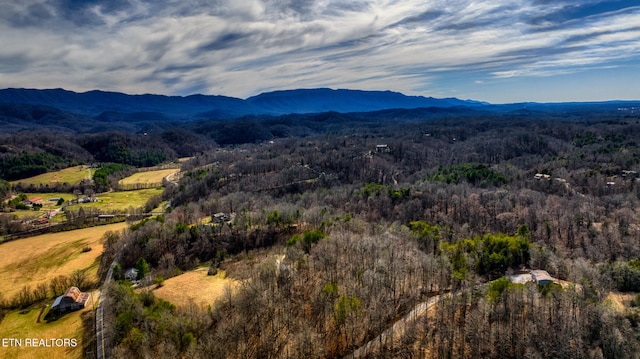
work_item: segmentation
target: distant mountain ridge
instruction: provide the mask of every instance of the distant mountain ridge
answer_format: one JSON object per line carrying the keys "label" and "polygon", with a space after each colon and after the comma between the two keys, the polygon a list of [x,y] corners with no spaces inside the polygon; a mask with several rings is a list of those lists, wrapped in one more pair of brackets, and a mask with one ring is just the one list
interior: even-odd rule
{"label": "distant mountain ridge", "polygon": [[65,111],[75,113],[90,117],[96,117],[106,113],[158,113],[175,118],[190,118],[198,114],[220,108],[229,117],[234,117],[257,111],[248,107],[244,100],[223,96],[193,95],[184,97],[146,94],[142,95],[132,95],[115,92],[108,92],[96,90],[81,93],[60,89],[16,89],[12,88],[0,90],[0,104],[22,104],[50,106]]}
{"label": "distant mountain ridge", "polygon": [[271,113],[313,113],[333,111],[345,113],[352,112],[366,112],[390,109],[406,109],[436,107],[446,108],[460,106],[476,106],[482,103],[471,101],[466,101],[455,98],[436,99],[432,97],[414,96],[408,96],[401,93],[389,91],[371,91],[340,89],[335,90],[327,88],[287,90],[269,92],[248,98],[247,102],[256,107],[261,108]]}
{"label": "distant mountain ridge", "polygon": [[465,101],[454,98],[440,99],[418,96],[407,96],[401,93],[388,91],[336,90],[325,88],[277,91],[264,93],[245,99],[215,95],[168,96],[162,95],[130,95],[122,93],[95,90],[81,93],[60,89],[21,89],[12,88],[0,90],[0,104],[23,104],[48,106],[62,110],[94,118],[116,113],[158,113],[175,119],[218,118],[230,118],[248,115],[278,115],[295,113],[344,112],[364,112],[400,108],[440,107],[444,108],[460,106],[479,106],[485,104],[475,101]]}
{"label": "distant mountain ridge", "polygon": [[457,116],[464,114],[475,115],[482,113],[498,113],[511,116],[531,116],[535,114],[552,113],[563,116],[581,116],[587,113],[599,112],[604,114],[621,113],[632,115],[640,113],[640,101],[569,102],[565,103],[537,103],[491,104],[479,101],[404,95],[397,92],[321,88],[273,91],[244,99],[218,95],[169,96],[148,94],[136,95],[95,90],[81,93],[60,89],[26,89],[10,88],[0,90],[0,128],[9,133],[23,129],[35,129],[39,126],[59,127],[77,131],[100,131],[117,128],[129,130],[151,125],[160,126],[174,122],[201,120],[232,119],[247,116],[278,116],[292,114],[308,114],[332,112],[343,113],[371,113],[382,111],[394,111],[392,116],[403,116],[399,112],[431,108],[430,113],[441,110]]}

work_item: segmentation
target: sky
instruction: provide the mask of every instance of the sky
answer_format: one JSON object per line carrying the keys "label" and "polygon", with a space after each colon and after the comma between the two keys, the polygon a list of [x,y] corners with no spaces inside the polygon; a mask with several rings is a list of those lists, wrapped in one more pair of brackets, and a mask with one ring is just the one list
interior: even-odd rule
{"label": "sky", "polygon": [[410,95],[472,99],[495,103],[624,100],[640,100],[640,0],[618,0],[601,1],[585,0],[289,0],[0,0],[0,88],[61,88],[81,92],[95,89],[136,94],[147,93],[184,96],[197,93],[245,98],[267,91],[318,87],[395,91]]}

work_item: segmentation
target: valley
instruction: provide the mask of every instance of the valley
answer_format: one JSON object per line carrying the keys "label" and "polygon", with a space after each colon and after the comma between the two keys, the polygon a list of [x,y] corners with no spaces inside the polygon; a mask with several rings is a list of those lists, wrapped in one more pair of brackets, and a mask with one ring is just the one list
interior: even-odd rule
{"label": "valley", "polygon": [[640,359],[640,25],[638,0],[368,1],[199,1],[58,1],[0,1],[0,358],[169,359],[480,359]]}

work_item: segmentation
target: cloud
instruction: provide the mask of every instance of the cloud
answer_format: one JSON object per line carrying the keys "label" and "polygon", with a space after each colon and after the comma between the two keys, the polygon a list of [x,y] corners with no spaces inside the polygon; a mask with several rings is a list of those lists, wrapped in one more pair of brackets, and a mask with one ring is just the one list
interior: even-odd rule
{"label": "cloud", "polygon": [[245,97],[267,90],[302,87],[346,87],[368,89],[388,89],[412,94],[435,95],[428,88],[446,89],[449,83],[459,85],[461,78],[470,77],[469,84],[482,84],[491,79],[524,79],[539,76],[546,77],[613,67],[640,60],[640,7],[628,0],[608,1],[580,0],[494,0],[490,2],[465,0],[374,0],[352,1],[324,0],[218,0],[214,1],[170,0],[149,2],[141,0],[26,0],[0,3],[0,87],[63,87],[76,90],[102,89],[138,93],[190,94],[195,91]]}
{"label": "cloud", "polygon": [[27,57],[23,54],[4,54],[0,56],[0,73],[19,73],[25,70],[27,61]]}
{"label": "cloud", "polygon": [[[595,1],[583,0],[585,1],[558,1],[554,3],[553,11],[532,17],[530,20],[533,24],[545,23],[556,24],[572,21],[580,20],[591,17],[620,11],[624,11],[638,5],[637,1],[631,0]],[[549,6],[547,2],[544,6]]]}

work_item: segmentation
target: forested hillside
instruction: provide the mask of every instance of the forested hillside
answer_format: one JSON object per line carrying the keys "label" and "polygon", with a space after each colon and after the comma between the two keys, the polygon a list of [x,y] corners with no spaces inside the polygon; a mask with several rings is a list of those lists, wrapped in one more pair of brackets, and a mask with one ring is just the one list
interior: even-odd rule
{"label": "forested hillside", "polygon": [[[379,344],[366,354],[371,357],[459,357],[614,358],[635,357],[639,351],[640,255],[639,201],[640,143],[640,118],[630,114],[593,116],[524,114],[490,115],[399,111],[364,115],[329,114],[273,118],[271,122],[250,118],[240,121],[194,124],[199,135],[229,145],[202,152],[183,165],[179,186],[168,186],[163,197],[171,202],[172,212],[137,223],[127,233],[106,243],[105,266],[120,252],[119,270],[144,264],[148,282],[172,276],[202,264],[221,269],[243,283],[207,308],[177,306],[156,297],[150,287],[135,292],[124,282],[112,285],[109,298],[112,355],[121,358],[153,356],[219,358],[283,357],[287,358],[344,357],[376,337]],[[525,268],[546,270],[563,285],[508,282],[503,275]],[[401,335],[377,336],[433,295],[443,295],[440,302],[421,316],[408,321]],[[611,293],[631,293],[620,305],[612,305]],[[231,133],[242,137],[241,141],[220,141]]]}
{"label": "forested hillside", "polygon": [[112,131],[93,133],[69,133],[43,130],[35,132],[25,131],[14,134],[0,134],[0,178],[11,181],[15,181],[42,173],[49,172],[79,164],[117,163],[138,167],[152,166],[213,148],[215,144],[193,132],[189,132],[176,128],[149,135],[142,133],[131,133]]}

